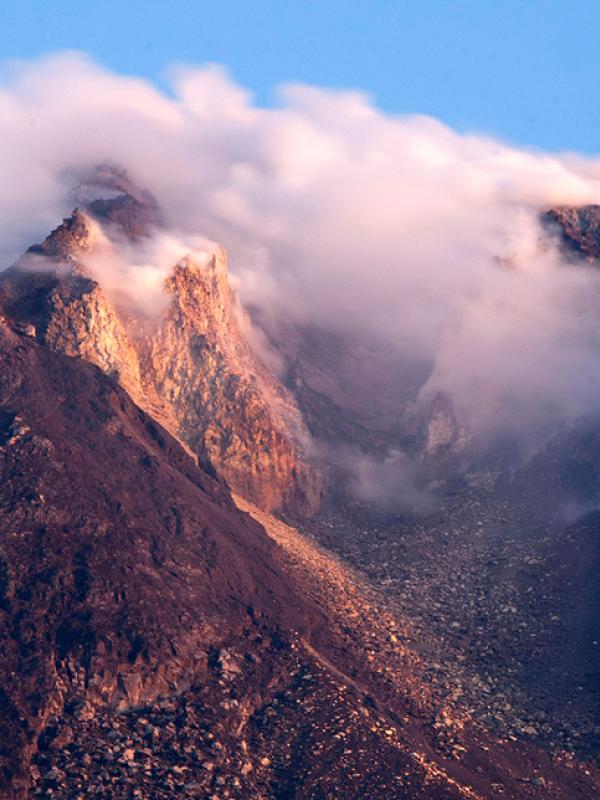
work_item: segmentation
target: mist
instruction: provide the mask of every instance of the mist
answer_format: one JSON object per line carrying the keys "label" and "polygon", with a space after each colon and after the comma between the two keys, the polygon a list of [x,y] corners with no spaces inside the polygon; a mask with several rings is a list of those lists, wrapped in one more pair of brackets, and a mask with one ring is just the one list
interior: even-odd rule
{"label": "mist", "polygon": [[[144,80],[112,74],[80,53],[59,53],[37,61],[3,64],[0,87],[0,186],[1,264],[8,267],[33,241],[40,241],[69,211],[70,176],[107,160],[125,167],[134,181],[154,193],[166,217],[165,231],[141,251],[117,250],[93,263],[99,279],[113,291],[128,292],[140,307],[155,308],[165,274],[188,251],[215,242],[227,247],[232,284],[245,304],[260,308],[264,319],[293,321],[384,340],[397,350],[431,362],[432,375],[420,394],[423,402],[441,389],[452,397],[459,419],[483,437],[503,432],[534,442],[552,430],[598,408],[600,368],[598,322],[600,273],[563,264],[557,247],[540,230],[539,213],[554,205],[600,202],[600,160],[517,148],[485,135],[455,132],[431,117],[383,114],[365,93],[296,85],[279,87],[275,106],[263,109],[218,66],[175,66],[168,72],[165,92]],[[368,471],[359,480],[364,487],[372,484]]]}

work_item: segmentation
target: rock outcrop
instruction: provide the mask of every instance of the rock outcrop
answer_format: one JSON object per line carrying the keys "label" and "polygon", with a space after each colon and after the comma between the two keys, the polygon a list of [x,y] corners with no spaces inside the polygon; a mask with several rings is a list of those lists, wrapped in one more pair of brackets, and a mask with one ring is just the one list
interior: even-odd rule
{"label": "rock outcrop", "polygon": [[86,263],[90,257],[107,250],[114,258],[114,232],[129,239],[149,235],[158,219],[154,204],[129,191],[87,203],[85,210],[78,209],[40,244],[35,246],[0,277],[0,301],[5,315],[16,323],[33,327],[37,341],[55,350],[86,359],[117,379],[136,401],[190,448],[206,467],[209,463],[236,491],[266,509],[311,514],[319,503],[322,480],[308,461],[310,439],[292,397],[263,364],[243,335],[244,313],[229,286],[225,252],[221,249],[183,256],[165,280],[165,307],[155,315],[137,314],[120,299],[108,296],[100,280],[94,279]]}
{"label": "rock outcrop", "polygon": [[600,258],[600,205],[588,205],[580,207],[562,206],[550,209],[542,215],[542,222],[549,229],[558,232],[563,251],[567,256],[594,261]]}
{"label": "rock outcrop", "polygon": [[211,254],[203,263],[188,257],[178,263],[165,284],[170,302],[159,324],[140,337],[138,343],[144,380],[154,394],[165,401],[178,422],[178,434],[199,456],[208,458],[236,491],[268,509],[284,508],[309,513],[319,504],[320,479],[302,458],[299,449],[310,442],[300,415],[290,396],[257,358],[243,335],[238,319],[243,313],[229,288],[225,255],[223,250]]}

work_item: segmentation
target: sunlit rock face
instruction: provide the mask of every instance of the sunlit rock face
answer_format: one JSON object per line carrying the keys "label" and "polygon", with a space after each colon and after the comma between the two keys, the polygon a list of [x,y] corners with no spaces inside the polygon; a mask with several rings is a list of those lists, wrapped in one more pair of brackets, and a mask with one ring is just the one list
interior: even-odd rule
{"label": "sunlit rock face", "polygon": [[262,529],[237,509],[224,486],[211,478],[153,418],[142,411],[119,385],[84,360],[47,349],[0,318],[0,501],[3,535],[0,539],[0,671],[2,690],[0,737],[0,798],[28,798],[29,762],[38,747],[45,748],[42,732],[77,703],[88,720],[101,708],[124,709],[151,703],[168,694],[176,696],[207,679],[211,652],[223,648],[224,642],[260,639],[283,623],[302,631],[304,618],[314,618],[314,613],[305,611],[276,561],[274,546]]}
{"label": "sunlit rock face", "polygon": [[165,400],[178,422],[179,435],[196,453],[204,453],[235,490],[267,509],[290,508],[308,513],[315,508],[319,497],[319,481],[299,455],[299,449],[309,438],[304,432],[299,414],[289,395],[256,357],[242,333],[238,319],[243,312],[237,307],[228,283],[225,253],[219,250],[200,262],[188,257],[179,262],[165,284],[170,301],[158,326],[141,339],[142,371],[157,395]]}
{"label": "sunlit rock face", "polygon": [[77,210],[39,245],[34,245],[10,268],[1,275],[2,304],[8,317],[16,322],[32,325],[38,341],[68,355],[81,357],[97,365],[104,371],[116,378],[132,393],[137,394],[140,384],[140,377],[136,354],[118,314],[108,301],[99,283],[86,272],[84,262],[89,254],[107,245],[100,227],[87,213]]}
{"label": "sunlit rock face", "polygon": [[164,282],[164,303],[156,313],[141,314],[118,295],[106,293],[101,281],[92,278],[85,262],[106,251],[115,260],[113,240],[124,237],[129,244],[150,233],[160,220],[153,198],[130,188],[124,177],[111,184],[109,171],[85,184],[86,191],[98,191],[98,179],[108,195],[88,202],[51,233],[41,245],[36,245],[0,277],[1,304],[8,318],[22,325],[28,325],[38,341],[58,351],[88,360],[116,379],[140,405],[162,423],[197,455],[204,466],[211,465],[235,490],[265,509],[312,513],[320,502],[321,480],[305,458],[310,445],[298,411],[289,394],[263,364],[244,336],[245,316],[229,286],[225,251],[217,247],[181,257]]}

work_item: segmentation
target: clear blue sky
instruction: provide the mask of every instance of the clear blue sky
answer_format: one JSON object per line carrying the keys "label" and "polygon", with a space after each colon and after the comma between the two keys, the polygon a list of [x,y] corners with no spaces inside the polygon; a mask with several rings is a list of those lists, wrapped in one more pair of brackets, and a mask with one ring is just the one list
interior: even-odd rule
{"label": "clear blue sky", "polygon": [[236,80],[253,91],[262,105],[273,101],[272,88],[281,81],[299,81],[328,86],[359,88],[369,91],[379,106],[389,111],[429,113],[458,129],[494,133],[510,141],[542,147],[600,152],[600,4],[594,0],[254,0],[162,0],[0,0],[0,58],[31,57],[59,49],[82,49],[116,71],[141,75],[160,82],[165,67],[172,62],[200,63],[209,61],[227,64]]}

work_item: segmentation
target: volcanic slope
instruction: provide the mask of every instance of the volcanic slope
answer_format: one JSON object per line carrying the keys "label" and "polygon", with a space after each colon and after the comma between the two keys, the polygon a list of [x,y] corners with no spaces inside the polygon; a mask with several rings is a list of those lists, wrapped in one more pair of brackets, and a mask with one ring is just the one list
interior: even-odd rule
{"label": "volcanic slope", "polygon": [[570,762],[490,737],[457,705],[427,685],[419,660],[402,643],[403,631],[358,578],[295,530],[255,509],[249,508],[271,534],[235,507],[225,487],[211,478],[165,430],[134,404],[121,387],[94,366],[50,350],[3,322],[0,327],[1,513],[0,570],[1,791],[3,797],[130,797],[330,798],[448,798],[543,797],[547,786],[556,798],[589,798],[600,789],[598,773]]}

